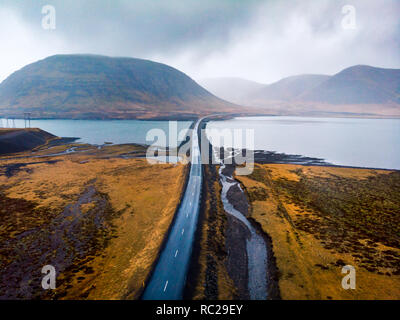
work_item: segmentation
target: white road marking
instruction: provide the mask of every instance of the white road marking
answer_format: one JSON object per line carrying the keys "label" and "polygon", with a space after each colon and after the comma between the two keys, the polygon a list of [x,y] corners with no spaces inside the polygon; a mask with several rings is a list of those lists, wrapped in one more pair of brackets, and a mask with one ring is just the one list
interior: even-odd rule
{"label": "white road marking", "polygon": [[165,284],[163,292],[164,291],[165,293],[168,283],[168,279]]}
{"label": "white road marking", "polygon": [[178,252],[178,250],[176,250],[175,254],[175,258],[177,256]]}

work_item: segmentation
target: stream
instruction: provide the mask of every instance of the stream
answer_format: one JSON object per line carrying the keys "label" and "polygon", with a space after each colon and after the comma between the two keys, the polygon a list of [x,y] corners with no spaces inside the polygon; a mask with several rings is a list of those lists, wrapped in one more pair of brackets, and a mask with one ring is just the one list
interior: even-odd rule
{"label": "stream", "polygon": [[248,261],[248,288],[251,300],[263,300],[267,299],[267,249],[265,241],[263,237],[259,235],[253,226],[249,221],[242,213],[235,209],[228,199],[227,194],[230,188],[236,185],[242,190],[239,183],[234,180],[232,176],[223,175],[223,169],[225,168],[225,164],[221,161],[221,166],[219,170],[220,179],[222,186],[221,197],[225,211],[243,223],[250,232],[250,237],[247,238],[246,242],[246,246]]}

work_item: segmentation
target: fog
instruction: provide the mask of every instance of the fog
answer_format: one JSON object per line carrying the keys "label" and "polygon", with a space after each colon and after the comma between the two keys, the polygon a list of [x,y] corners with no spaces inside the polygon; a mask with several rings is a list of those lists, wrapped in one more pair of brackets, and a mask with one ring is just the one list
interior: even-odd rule
{"label": "fog", "polygon": [[[57,53],[87,53],[144,58],[168,64],[186,73],[194,79],[214,77],[239,77],[265,83],[270,83],[286,76],[305,73],[333,74],[351,65],[362,64],[392,68],[400,68],[400,2],[395,0],[374,1],[370,0],[348,1],[308,0],[269,1],[193,0],[99,1],[79,0],[61,1],[57,0],[35,1],[2,0],[0,4],[0,34],[1,40],[0,81],[25,65]],[[56,11],[56,27],[53,31],[42,28],[42,9],[43,5],[53,5]],[[342,12],[343,5],[353,5],[355,12],[354,28],[343,27],[343,21],[349,14]]]}

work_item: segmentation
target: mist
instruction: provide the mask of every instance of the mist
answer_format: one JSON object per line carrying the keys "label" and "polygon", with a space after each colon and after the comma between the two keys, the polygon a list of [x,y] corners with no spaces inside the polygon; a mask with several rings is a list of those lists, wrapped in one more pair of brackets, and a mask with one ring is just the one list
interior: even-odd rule
{"label": "mist", "polygon": [[[0,81],[25,65],[54,54],[86,53],[143,58],[165,63],[179,69],[195,79],[215,77],[239,77],[263,83],[269,83],[291,75],[308,73],[333,74],[351,65],[362,64],[390,68],[400,68],[400,27],[399,23],[400,3],[393,0],[375,1],[369,0],[349,1],[330,1],[326,0],[312,1],[197,1],[193,0],[179,1],[86,1],[18,1],[4,0],[0,5],[0,34],[1,40]],[[42,7],[48,4],[54,6],[56,13],[56,28],[52,30],[42,29]],[[355,28],[344,28],[342,24],[345,15],[342,11],[344,5],[352,5],[355,10]]]}

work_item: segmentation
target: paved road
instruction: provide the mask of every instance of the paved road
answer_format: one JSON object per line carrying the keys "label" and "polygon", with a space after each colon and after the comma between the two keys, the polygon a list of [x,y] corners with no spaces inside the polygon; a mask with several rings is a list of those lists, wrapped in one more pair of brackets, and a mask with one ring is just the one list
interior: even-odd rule
{"label": "paved road", "polygon": [[192,136],[191,157],[191,169],[187,187],[171,231],[164,249],[161,254],[151,278],[143,294],[142,299],[147,300],[175,300],[182,299],[183,291],[190,262],[192,250],[199,212],[200,201],[202,180],[202,172],[200,154],[200,150],[198,140],[198,127],[201,120],[196,123]]}

